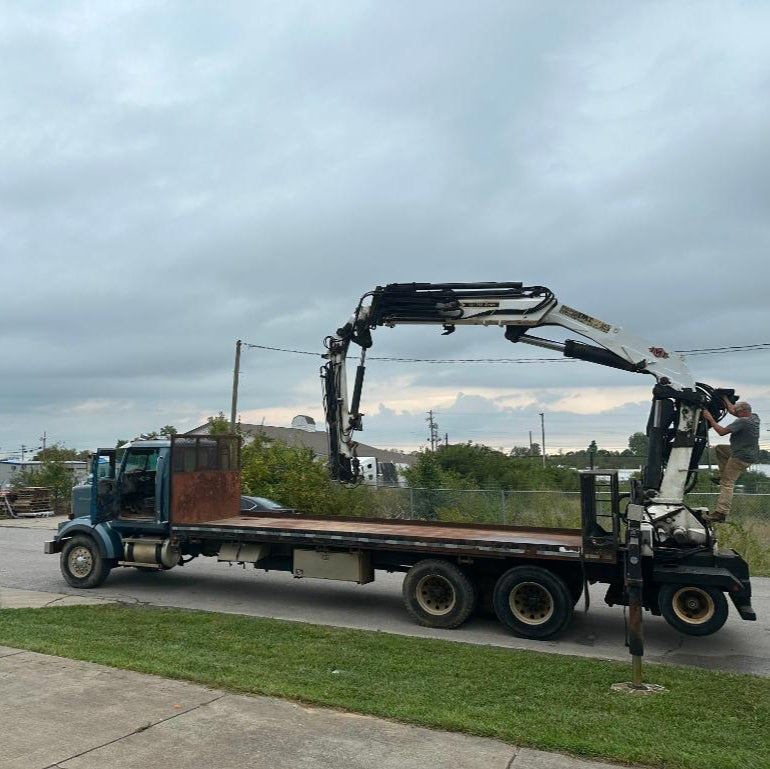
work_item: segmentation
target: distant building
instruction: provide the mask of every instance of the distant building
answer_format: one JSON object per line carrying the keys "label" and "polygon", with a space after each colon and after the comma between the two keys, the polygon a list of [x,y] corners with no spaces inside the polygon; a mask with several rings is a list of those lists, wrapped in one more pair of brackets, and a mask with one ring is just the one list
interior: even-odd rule
{"label": "distant building", "polygon": [[315,420],[312,417],[304,415],[297,415],[292,419],[291,428],[303,430],[307,432],[316,432],[317,429]]}
{"label": "distant building", "polygon": [[359,465],[362,478],[364,483],[371,485],[386,486],[407,486],[404,471],[410,467],[411,463],[404,462],[382,461],[374,456],[359,456]]}
{"label": "distant building", "polygon": [[[292,420],[292,427],[280,427],[264,425],[240,424],[240,429],[245,441],[248,442],[258,435],[263,435],[270,439],[280,441],[292,447],[302,446],[310,448],[318,458],[328,458],[328,444],[326,432],[317,430],[315,421],[310,417],[299,415]],[[385,449],[381,449],[359,442],[358,453],[361,464],[362,473],[366,482],[384,485],[401,485],[402,471],[416,462],[415,455]],[[209,434],[209,425],[205,424],[185,433],[189,435]]]}
{"label": "distant building", "polygon": [[[36,460],[29,460],[25,461],[17,460],[0,460],[0,488],[4,488],[10,485],[13,480],[23,471],[33,473],[39,470],[44,463]],[[80,484],[85,483],[88,473],[87,462],[79,460],[68,460],[63,462],[65,466],[73,471],[75,483]]]}

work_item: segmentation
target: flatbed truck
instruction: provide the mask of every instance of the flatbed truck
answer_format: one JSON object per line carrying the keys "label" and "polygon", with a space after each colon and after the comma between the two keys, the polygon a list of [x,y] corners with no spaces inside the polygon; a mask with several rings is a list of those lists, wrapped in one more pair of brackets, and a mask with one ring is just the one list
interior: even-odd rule
{"label": "flatbed truck", "polygon": [[[381,285],[363,296],[348,322],[325,340],[326,362],[321,369],[332,478],[348,484],[361,479],[355,432],[362,430],[361,400],[366,358],[376,327],[402,325],[439,325],[447,336],[463,325],[501,328],[507,341],[560,352],[566,357],[655,377],[648,427],[649,453],[641,477],[621,496],[616,472],[581,472],[581,528],[570,529],[312,516],[283,511],[269,513],[240,510],[240,445],[237,436],[175,436],[169,441],[136,441],[119,454],[110,448],[96,453],[91,488],[71,521],[65,522],[44,549],[60,554],[63,577],[74,587],[91,588],[103,583],[112,568],[169,569],[198,556],[291,573],[298,578],[340,579],[366,585],[378,571],[404,572],[403,597],[407,611],[420,624],[443,629],[461,626],[480,605],[492,609],[502,624],[520,637],[553,639],[567,628],[575,605],[590,583],[606,583],[606,603],[630,606],[630,645],[633,656],[641,656],[641,608],[663,616],[676,630],[693,636],[715,633],[728,618],[728,595],[741,619],[754,621],[748,565],[738,552],[721,546],[707,510],[689,506],[684,497],[697,478],[698,462],[707,444],[707,409],[718,422],[737,398],[733,390],[716,389],[694,380],[684,356],[560,302],[547,286],[487,283],[412,283]],[[559,326],[595,342],[555,341],[531,335],[532,329]],[[352,343],[362,348],[351,395],[348,391],[346,367]]]}
{"label": "flatbed truck", "polygon": [[[197,556],[291,573],[297,578],[333,579],[366,585],[381,571],[404,573],[403,598],[407,612],[421,625],[437,628],[458,628],[481,607],[493,610],[503,625],[519,637],[553,639],[568,627],[574,608],[589,583],[606,583],[609,604],[624,604],[627,600],[624,579],[627,557],[624,514],[617,475],[615,471],[586,471],[580,475],[582,527],[570,529],[304,515],[290,511],[241,511],[240,442],[237,436],[176,436],[169,440],[135,441],[120,450],[100,448],[94,456],[92,483],[76,497],[72,520],[63,523],[52,540],[45,544],[45,553],[60,553],[61,572],[69,584],[80,589],[99,587],[115,567],[163,570],[181,566]],[[754,620],[748,565],[735,551],[710,545],[683,549],[659,547],[643,556],[644,606],[684,633],[703,636],[717,631],[727,619],[727,594],[742,619]]]}

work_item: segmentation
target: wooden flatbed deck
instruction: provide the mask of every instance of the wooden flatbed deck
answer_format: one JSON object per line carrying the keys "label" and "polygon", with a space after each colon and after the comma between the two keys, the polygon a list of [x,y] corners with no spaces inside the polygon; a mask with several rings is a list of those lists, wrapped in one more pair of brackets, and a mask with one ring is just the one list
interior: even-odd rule
{"label": "wooden flatbed deck", "polygon": [[460,554],[512,555],[568,559],[580,559],[582,538],[579,530],[450,523],[294,515],[261,513],[207,521],[173,524],[174,533],[181,538],[213,537],[290,543],[296,545],[422,551],[449,551]]}

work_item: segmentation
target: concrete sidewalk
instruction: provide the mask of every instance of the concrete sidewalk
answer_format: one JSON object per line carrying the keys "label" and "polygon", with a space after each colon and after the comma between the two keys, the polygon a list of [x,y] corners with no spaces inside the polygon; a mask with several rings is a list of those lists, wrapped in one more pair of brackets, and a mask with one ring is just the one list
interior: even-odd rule
{"label": "concrete sidewalk", "polygon": [[111,600],[89,596],[73,595],[11,588],[0,586],[0,609],[31,608],[44,608],[52,606],[97,605],[115,602]]}
{"label": "concrete sidewalk", "polygon": [[240,769],[249,766],[271,769],[467,769],[611,769],[611,765],[577,760],[562,755],[517,748],[494,740],[424,729],[359,715],[301,705],[273,698],[242,696],[187,683],[106,667],[101,665],[0,647],[0,769],[145,769],[149,766],[162,766],[166,769]]}

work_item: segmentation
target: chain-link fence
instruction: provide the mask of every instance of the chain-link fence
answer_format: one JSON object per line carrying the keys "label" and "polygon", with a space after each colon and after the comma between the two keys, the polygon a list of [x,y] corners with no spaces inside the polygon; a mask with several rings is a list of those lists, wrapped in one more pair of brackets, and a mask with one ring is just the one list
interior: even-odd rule
{"label": "chain-link fence", "polygon": [[370,487],[372,491],[372,514],[378,517],[476,523],[553,526],[563,527],[580,525],[580,505],[578,492],[546,491],[460,490],[452,489],[384,487]]}
{"label": "chain-link fence", "polygon": [[[373,516],[389,518],[435,520],[533,526],[580,527],[580,492],[552,490],[473,490],[385,487],[370,487],[373,491]],[[756,494],[736,493],[733,500],[732,515],[734,519],[758,519],[770,524],[770,493]],[[704,507],[713,511],[718,494],[714,493],[690,493],[685,500],[691,507]]]}
{"label": "chain-link fence", "polygon": [[[370,504],[366,513],[383,518],[434,520],[452,522],[500,524],[565,528],[581,528],[580,492],[545,490],[532,490],[520,491],[371,487]],[[748,560],[753,576],[770,576],[770,493],[755,494],[735,493],[729,523],[720,525],[718,529],[720,545],[734,548]],[[713,511],[718,496],[716,492],[688,494],[686,501],[691,507],[705,507]]]}
{"label": "chain-link fence", "polygon": [[[733,498],[731,510],[731,516],[738,519],[747,518],[757,518],[770,523],[770,493],[736,493]],[[718,493],[702,493],[698,492],[687,495],[687,504],[692,507],[705,507],[713,511],[715,507]]]}

